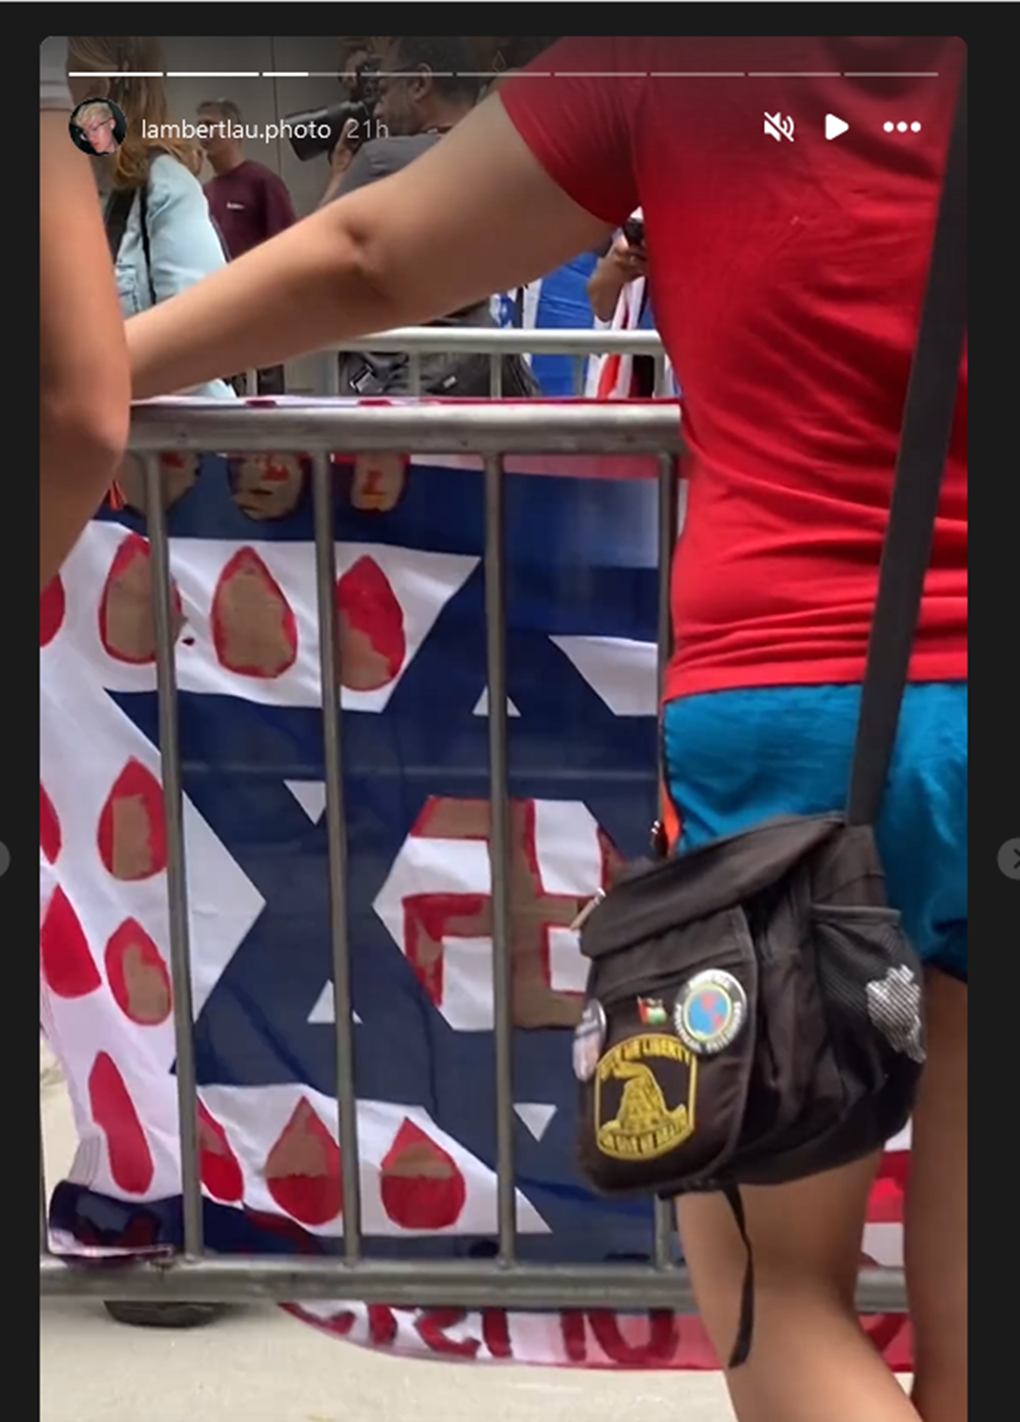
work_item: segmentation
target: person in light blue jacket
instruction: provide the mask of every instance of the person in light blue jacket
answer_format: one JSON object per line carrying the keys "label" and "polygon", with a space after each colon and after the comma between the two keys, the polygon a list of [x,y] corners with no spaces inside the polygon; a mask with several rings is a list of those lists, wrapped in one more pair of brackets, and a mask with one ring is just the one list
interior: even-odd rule
{"label": "person in light blue jacket", "polygon": [[[147,186],[135,191],[115,260],[116,278],[122,313],[125,319],[181,292],[225,264],[226,259],[200,182],[184,164],[171,154],[157,154],[150,163]],[[235,393],[228,383],[218,379],[187,393],[207,398],[235,399]]]}
{"label": "person in light blue jacket", "polygon": [[[178,135],[169,114],[161,73],[164,68],[156,39],[145,37],[86,37],[69,38],[69,82],[75,102],[101,97],[119,106],[127,120],[125,137],[115,154],[93,160],[105,210],[107,232],[115,264],[122,313],[126,319],[179,294],[225,264],[226,257],[195,170],[196,150]],[[234,399],[236,394],[226,380],[216,380],[186,392],[200,397]]]}

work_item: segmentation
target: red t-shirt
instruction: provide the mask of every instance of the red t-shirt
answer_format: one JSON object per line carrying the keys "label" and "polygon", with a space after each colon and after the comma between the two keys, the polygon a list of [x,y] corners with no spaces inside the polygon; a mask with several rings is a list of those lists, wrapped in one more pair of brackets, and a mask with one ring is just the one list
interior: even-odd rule
{"label": "red t-shirt", "polygon": [[265,165],[246,159],[234,169],[207,182],[205,190],[211,214],[219,229],[230,257],[234,259],[292,225],[296,219],[289,193],[283,181]]}
{"label": "red t-shirt", "polygon": [[[965,48],[958,38],[564,39],[499,94],[521,138],[558,185],[585,209],[615,227],[640,205],[645,218],[652,307],[682,392],[689,479],[687,516],[671,583],[676,646],[665,689],[668,697],[749,686],[854,682],[862,678],[912,352],[916,341],[941,182]],[[964,359],[956,418],[911,674],[919,681],[967,678],[967,377]],[[764,133],[765,114],[794,119],[792,140]],[[827,113],[850,125],[841,137],[825,139]],[[889,123],[921,123],[920,131],[885,131]],[[867,77],[879,71],[939,77]]]}

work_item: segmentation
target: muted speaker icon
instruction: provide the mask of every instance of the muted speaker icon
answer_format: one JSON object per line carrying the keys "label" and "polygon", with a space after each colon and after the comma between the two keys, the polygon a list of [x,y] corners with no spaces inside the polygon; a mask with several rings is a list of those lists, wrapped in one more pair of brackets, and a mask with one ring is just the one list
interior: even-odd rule
{"label": "muted speaker icon", "polygon": [[771,136],[777,141],[787,140],[794,141],[794,121],[792,117],[782,116],[778,113],[771,115],[766,112],[764,116],[764,131],[765,135]]}

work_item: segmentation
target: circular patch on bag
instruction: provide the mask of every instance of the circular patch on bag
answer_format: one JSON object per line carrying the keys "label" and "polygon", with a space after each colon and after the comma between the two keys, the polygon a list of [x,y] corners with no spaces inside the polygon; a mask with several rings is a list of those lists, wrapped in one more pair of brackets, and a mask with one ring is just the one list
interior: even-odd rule
{"label": "circular patch on bag", "polygon": [[747,1015],[747,999],[742,985],[732,974],[719,970],[708,970],[698,974],[689,980],[678,996],[673,1015],[674,1030],[683,1043],[694,1053],[702,1055],[716,1054],[730,1045],[743,1029]]}
{"label": "circular patch on bag", "polygon": [[575,1032],[573,1046],[573,1064],[575,1075],[580,1082],[588,1082],[594,1075],[603,1051],[607,1028],[605,1012],[598,1001],[590,1000],[585,1007]]}

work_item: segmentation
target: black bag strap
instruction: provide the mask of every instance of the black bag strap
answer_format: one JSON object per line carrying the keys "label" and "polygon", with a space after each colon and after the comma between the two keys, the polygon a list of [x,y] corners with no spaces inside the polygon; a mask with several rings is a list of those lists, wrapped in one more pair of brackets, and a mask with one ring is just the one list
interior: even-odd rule
{"label": "black bag strap", "polygon": [[148,218],[148,183],[139,189],[140,219],[140,231],[146,270],[147,281],[151,305],[155,306],[158,300],[155,289],[152,272],[152,262]]}
{"label": "black bag strap", "polygon": [[967,322],[967,71],[964,65],[936,227],[924,307],[909,382],[888,527],[882,554],[879,585],[869,643],[847,807],[847,820],[856,825],[876,823],[896,735],[930,555],[945,464],[951,436]]}
{"label": "black bag strap", "polygon": [[[927,289],[909,383],[888,528],[884,545],[851,777],[847,819],[854,824],[873,824],[878,814],[888,766],[892,754],[920,606],[955,409],[967,318],[966,256],[967,252],[967,66],[962,74],[934,239]],[[737,1334],[727,1368],[732,1371],[747,1361],[752,1343],[755,1289],[753,1256],[739,1187],[732,1184],[723,1190],[746,1251]]]}
{"label": "black bag strap", "polygon": [[750,1239],[748,1234],[742,1197],[738,1186],[727,1186],[722,1192],[731,1210],[746,1253],[745,1267],[741,1292],[740,1309],[737,1334],[732,1353],[727,1365],[728,1370],[733,1370],[745,1363],[749,1357],[753,1333],[755,1284],[753,1253]]}
{"label": "black bag strap", "polygon": [[122,189],[112,192],[107,202],[104,217],[105,230],[112,260],[116,263],[119,252],[135,197],[135,189]]}
{"label": "black bag strap", "polygon": [[107,202],[104,215],[104,222],[111,259],[116,263],[134,202],[137,194],[139,205],[140,232],[146,269],[146,275],[151,304],[155,307],[157,299],[153,281],[150,239],[148,224],[148,172],[145,183],[137,189],[120,189],[112,192]]}

